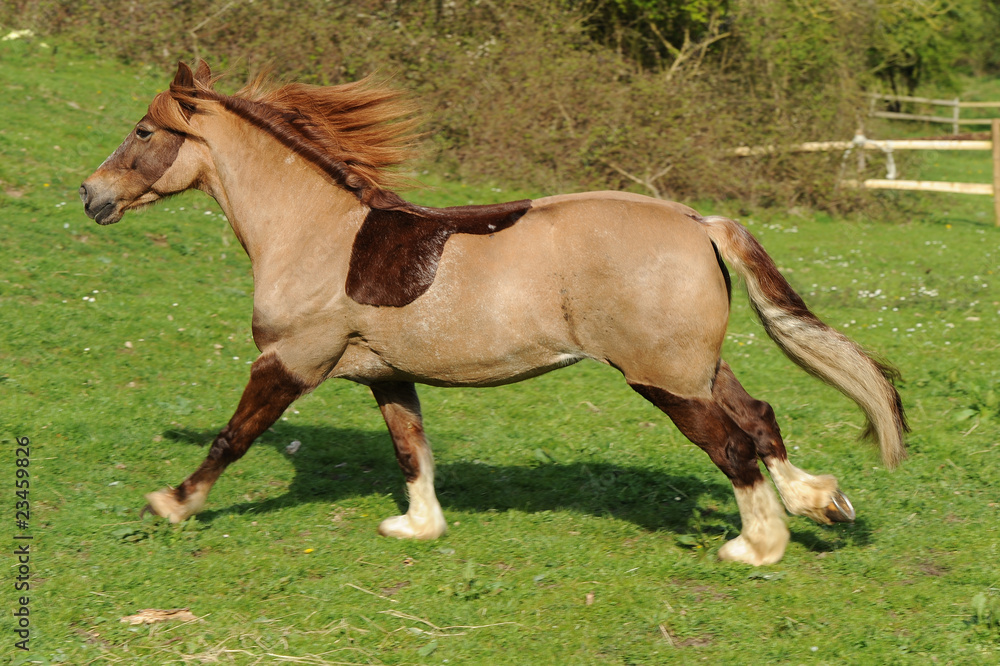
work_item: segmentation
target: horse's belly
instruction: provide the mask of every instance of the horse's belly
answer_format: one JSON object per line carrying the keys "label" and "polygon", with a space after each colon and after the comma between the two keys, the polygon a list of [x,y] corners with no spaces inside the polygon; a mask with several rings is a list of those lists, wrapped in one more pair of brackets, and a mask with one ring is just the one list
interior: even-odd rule
{"label": "horse's belly", "polygon": [[577,362],[585,356],[539,348],[525,349],[508,349],[501,353],[486,349],[476,351],[459,349],[445,344],[425,344],[408,336],[402,336],[397,345],[383,346],[364,341],[350,345],[332,371],[331,376],[369,384],[386,381],[409,381],[437,386],[460,387],[482,387],[508,384],[539,375]]}

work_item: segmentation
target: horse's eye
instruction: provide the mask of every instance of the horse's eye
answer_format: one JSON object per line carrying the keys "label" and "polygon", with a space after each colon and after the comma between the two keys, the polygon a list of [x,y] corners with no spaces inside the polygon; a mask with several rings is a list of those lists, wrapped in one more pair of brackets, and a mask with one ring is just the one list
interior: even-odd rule
{"label": "horse's eye", "polygon": [[153,133],[152,131],[140,127],[136,127],[135,132],[136,136],[141,140],[145,140],[149,138]]}

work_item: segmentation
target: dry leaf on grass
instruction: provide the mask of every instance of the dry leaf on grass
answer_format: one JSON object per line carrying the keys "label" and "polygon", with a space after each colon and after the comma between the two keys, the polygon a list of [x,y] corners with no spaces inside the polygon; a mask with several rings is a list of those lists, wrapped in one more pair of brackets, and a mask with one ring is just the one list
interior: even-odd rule
{"label": "dry leaf on grass", "polygon": [[161,622],[179,620],[185,622],[199,619],[187,608],[166,610],[154,609],[143,609],[138,614],[122,617],[120,621],[131,625],[150,624]]}

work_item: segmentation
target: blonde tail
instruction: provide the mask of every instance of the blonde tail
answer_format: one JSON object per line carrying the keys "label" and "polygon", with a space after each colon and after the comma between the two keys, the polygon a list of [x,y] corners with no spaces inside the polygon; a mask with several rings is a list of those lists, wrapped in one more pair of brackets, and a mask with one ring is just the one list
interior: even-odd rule
{"label": "blonde tail", "polygon": [[906,456],[903,435],[908,429],[900,397],[892,382],[899,377],[896,370],[874,359],[857,344],[839,332],[820,321],[807,307],[799,295],[793,290],[759,242],[741,224],[723,217],[694,217],[702,224],[723,258],[745,280],[750,301],[768,334],[789,358],[809,373],[835,387],[858,404],[867,417],[867,427],[862,437],[878,440],[883,462],[892,469]]}

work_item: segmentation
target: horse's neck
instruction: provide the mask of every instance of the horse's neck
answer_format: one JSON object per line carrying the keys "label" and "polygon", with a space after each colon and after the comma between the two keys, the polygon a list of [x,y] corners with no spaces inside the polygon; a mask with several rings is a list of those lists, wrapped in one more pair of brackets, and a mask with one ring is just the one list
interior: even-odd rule
{"label": "horse's neck", "polygon": [[312,165],[269,135],[252,127],[226,128],[216,121],[215,134],[205,134],[218,177],[213,197],[219,202],[256,270],[264,263],[279,264],[307,261],[308,255],[323,252],[330,259],[329,252],[350,252],[350,242],[364,217],[365,209],[353,195],[332,183]]}

